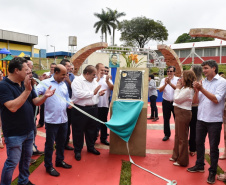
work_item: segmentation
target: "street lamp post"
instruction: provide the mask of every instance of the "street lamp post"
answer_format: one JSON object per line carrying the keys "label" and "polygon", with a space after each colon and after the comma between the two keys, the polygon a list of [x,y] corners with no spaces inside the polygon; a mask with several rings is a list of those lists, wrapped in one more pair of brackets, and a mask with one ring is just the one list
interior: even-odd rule
{"label": "street lamp post", "polygon": [[48,51],[48,37],[51,35],[45,35],[46,37],[46,54]]}
{"label": "street lamp post", "polygon": [[54,48],[54,63],[55,61],[55,46],[51,45],[50,46]]}

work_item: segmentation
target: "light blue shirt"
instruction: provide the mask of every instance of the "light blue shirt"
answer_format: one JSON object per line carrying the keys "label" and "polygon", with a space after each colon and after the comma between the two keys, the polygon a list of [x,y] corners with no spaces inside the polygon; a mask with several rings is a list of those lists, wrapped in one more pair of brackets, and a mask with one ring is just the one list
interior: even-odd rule
{"label": "light blue shirt", "polygon": [[[58,124],[65,123],[68,121],[66,109],[67,109],[68,105],[67,103],[54,94],[54,95],[46,99],[45,104],[44,115],[44,119],[46,123]],[[47,88],[43,86],[42,83],[49,87],[51,84],[52,88],[50,89],[56,89],[55,93],[56,93],[67,100],[67,101],[71,102],[66,84],[63,82],[58,83],[57,80],[56,82],[53,76],[51,78],[43,80],[37,87],[37,89],[38,95],[42,95],[45,93],[46,89]]]}

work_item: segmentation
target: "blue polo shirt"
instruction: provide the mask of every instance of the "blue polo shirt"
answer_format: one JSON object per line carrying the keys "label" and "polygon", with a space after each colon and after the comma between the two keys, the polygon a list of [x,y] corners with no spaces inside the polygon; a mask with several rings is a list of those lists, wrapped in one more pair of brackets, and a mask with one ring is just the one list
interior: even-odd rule
{"label": "blue polo shirt", "polygon": [[32,104],[32,99],[37,97],[36,93],[32,90],[28,98],[25,102],[16,112],[12,112],[7,109],[4,105],[4,103],[15,99],[20,96],[25,89],[23,81],[20,87],[18,83],[13,82],[7,78],[6,78],[0,82],[0,103],[1,111],[2,127],[3,133],[5,137],[15,136],[19,136],[28,134],[30,131],[34,130],[34,114]]}

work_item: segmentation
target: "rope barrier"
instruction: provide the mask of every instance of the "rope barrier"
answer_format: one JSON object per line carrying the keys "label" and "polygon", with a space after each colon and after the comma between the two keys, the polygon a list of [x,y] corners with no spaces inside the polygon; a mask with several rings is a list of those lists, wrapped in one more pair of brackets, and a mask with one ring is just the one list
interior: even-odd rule
{"label": "rope barrier", "polygon": [[[153,175],[154,175],[159,178],[166,181],[167,183],[167,185],[175,185],[178,183],[175,180],[171,181],[165,178],[160,176],[161,175],[155,174],[155,173],[148,170],[140,166],[135,163],[134,162],[131,157],[130,154],[129,149],[128,142],[126,142],[127,149],[129,157],[131,163],[140,168],[152,174]],[[104,124],[106,123],[102,121],[89,114],[77,107],[73,104],[70,103],[72,102],[69,102],[64,98],[59,95],[55,92],[54,94],[61,99],[66,102],[73,107],[82,113],[91,118],[103,124]],[[38,79],[37,79],[33,77],[35,80],[46,88],[48,89],[49,87],[47,86]],[[37,89],[35,85],[34,87],[37,94]]]}

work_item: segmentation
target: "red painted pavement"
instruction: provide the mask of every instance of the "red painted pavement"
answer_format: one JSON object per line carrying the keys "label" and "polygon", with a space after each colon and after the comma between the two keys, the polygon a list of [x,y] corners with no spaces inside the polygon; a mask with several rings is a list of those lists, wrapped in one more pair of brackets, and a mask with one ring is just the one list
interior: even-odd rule
{"label": "red painted pavement", "polygon": [[[85,147],[83,148],[81,161],[75,161],[73,151],[65,151],[65,162],[73,165],[72,169],[55,168],[62,174],[58,177],[53,177],[47,174],[43,162],[30,176],[30,180],[37,185],[41,185],[45,184],[52,185],[72,185],[76,184],[89,185],[119,185],[122,160],[129,160],[128,155],[115,155],[109,154],[109,149],[98,149],[102,155],[96,156],[87,152]],[[208,176],[208,164],[206,161],[205,173],[190,173],[185,170],[188,168],[174,166],[173,162],[169,161],[171,154],[147,154],[146,157],[142,157],[132,156],[133,161],[139,165],[170,180],[176,180],[179,185],[203,185],[207,184],[206,180]],[[172,134],[169,140],[165,142],[161,141],[164,135],[162,130],[147,130],[147,149],[158,150],[168,150],[172,151],[174,140],[174,130],[172,130]],[[132,166],[132,185],[166,185],[167,182],[133,165]],[[36,143],[39,150],[44,150],[45,137],[36,136]],[[1,172],[6,156],[6,148],[0,150],[0,172]],[[196,156],[188,158],[190,159],[189,168],[195,164]],[[219,165],[226,171],[226,160],[220,161],[219,159]],[[153,123],[148,120],[148,124],[163,124],[162,114],[159,121]],[[18,176],[18,169],[17,167],[13,175],[13,179]],[[220,148],[223,148],[223,132],[222,130]],[[45,132],[45,127],[37,129],[42,132]],[[216,185],[223,185],[223,183],[216,180]],[[209,148],[208,140],[207,138],[206,148]],[[55,159],[55,153],[53,156],[53,164]],[[161,106],[161,103],[157,103],[158,107]],[[159,112],[161,115],[161,108],[159,108]],[[171,122],[173,123],[173,118],[171,118]],[[150,115],[150,107],[148,111]],[[99,145],[99,140],[97,142]]]}

